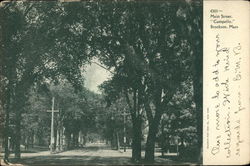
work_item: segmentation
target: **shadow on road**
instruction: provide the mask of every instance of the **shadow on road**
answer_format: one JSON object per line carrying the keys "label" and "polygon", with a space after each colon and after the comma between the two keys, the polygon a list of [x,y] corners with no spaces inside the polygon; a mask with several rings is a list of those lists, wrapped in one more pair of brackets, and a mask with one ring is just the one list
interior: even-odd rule
{"label": "shadow on road", "polygon": [[12,159],[12,163],[17,163],[27,165],[104,165],[123,165],[132,164],[130,163],[131,155],[123,156],[122,153],[115,150],[111,150],[109,146],[102,144],[90,144],[85,147],[79,148],[73,150],[65,151],[60,153],[52,154],[51,155],[49,151],[44,151],[42,150],[36,153],[35,149],[30,151],[31,152],[26,151],[26,153],[23,153],[22,158],[17,162],[13,161]]}
{"label": "shadow on road", "polygon": [[51,156],[47,155],[49,156],[40,156],[29,158],[25,158],[21,159],[18,163],[24,164],[27,165],[104,165],[102,164],[109,165],[118,165],[131,164],[130,161],[130,157],[111,157],[91,156],[76,156],[78,155],[72,156]]}
{"label": "shadow on road", "polygon": [[[17,162],[11,159],[11,163],[21,164],[30,166],[33,165],[55,165],[59,166],[68,165],[135,165],[135,163],[132,163],[131,160],[132,153],[131,150],[127,150],[127,152],[123,153],[122,151],[112,150],[111,150],[109,146],[103,145],[93,144],[95,145],[87,145],[86,147],[80,148],[74,150],[66,151],[60,153],[52,154],[51,155],[49,151],[43,151],[35,153],[25,153],[23,154],[21,159]],[[155,164],[154,162],[155,165],[173,165],[188,164],[190,163],[186,163],[178,161],[174,161],[170,159],[157,157]]]}

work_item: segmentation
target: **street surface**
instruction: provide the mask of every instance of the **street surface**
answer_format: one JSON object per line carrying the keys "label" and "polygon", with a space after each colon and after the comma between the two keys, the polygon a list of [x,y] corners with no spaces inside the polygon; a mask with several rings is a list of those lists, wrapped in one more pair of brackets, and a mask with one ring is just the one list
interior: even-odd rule
{"label": "street surface", "polygon": [[[104,144],[97,143],[99,144],[87,144],[86,147],[79,149],[62,152],[54,154],[50,154],[50,152],[48,151],[35,152],[31,153],[30,152],[26,153],[22,153],[22,158],[18,163],[25,165],[124,165],[133,164],[131,161],[132,152],[131,149],[126,149],[128,150],[124,153],[122,148],[120,151],[115,150],[111,150],[109,146],[108,146]],[[155,156],[156,156],[156,160],[155,164],[165,164],[163,165],[172,164],[170,165],[177,164],[189,164],[187,163],[183,163],[172,161],[168,159],[161,158],[158,156],[162,155],[158,152]],[[144,152],[142,152],[142,156],[144,156]],[[11,158],[13,157],[13,153],[10,157]]]}

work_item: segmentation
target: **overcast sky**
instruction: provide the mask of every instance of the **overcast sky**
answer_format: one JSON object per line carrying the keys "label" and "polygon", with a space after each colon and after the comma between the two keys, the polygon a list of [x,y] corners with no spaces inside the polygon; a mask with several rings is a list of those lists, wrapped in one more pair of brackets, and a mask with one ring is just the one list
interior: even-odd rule
{"label": "overcast sky", "polygon": [[99,86],[103,81],[108,80],[109,76],[110,78],[110,73],[101,67],[96,64],[92,63],[91,65],[86,66],[85,79],[85,87],[92,91],[96,93],[101,93],[98,88],[98,84]]}

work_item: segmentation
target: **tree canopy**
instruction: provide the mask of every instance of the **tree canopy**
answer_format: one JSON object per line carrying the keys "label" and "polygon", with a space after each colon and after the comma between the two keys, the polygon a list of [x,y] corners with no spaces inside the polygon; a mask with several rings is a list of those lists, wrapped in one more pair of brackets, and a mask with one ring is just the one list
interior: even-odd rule
{"label": "tree canopy", "polygon": [[[149,163],[154,161],[155,146],[159,133],[166,134],[159,130],[164,123],[170,123],[171,128],[182,139],[188,140],[197,136],[198,146],[201,151],[202,130],[200,126],[202,119],[202,101],[201,97],[202,89],[202,1],[152,1],[87,1],[76,3],[44,2],[14,2],[4,3],[0,9],[1,30],[1,91],[4,95],[1,99],[1,106],[5,113],[5,141],[7,140],[10,133],[10,126],[14,114],[15,152],[16,157],[20,158],[21,131],[22,125],[27,125],[31,121],[32,125],[25,129],[26,135],[33,133],[35,128],[38,135],[44,135],[44,128],[50,127],[41,125],[49,120],[46,114],[42,112],[51,102],[46,98],[57,97],[57,106],[61,111],[57,118],[61,121],[56,125],[65,127],[65,134],[68,140],[68,147],[78,146],[77,139],[81,134],[98,133],[102,137],[114,141],[111,135],[115,133],[119,135],[122,119],[120,115],[126,110],[130,115],[131,126],[126,126],[132,131],[129,135],[132,140],[132,159],[137,162],[141,160],[141,142],[143,138],[143,125],[148,125],[145,154],[145,160]],[[110,72],[112,76],[100,86],[103,95],[97,95],[84,88],[84,72],[86,64],[90,64],[93,58],[99,59],[101,66]],[[8,146],[5,142],[5,157],[8,158]],[[115,114],[119,115],[116,121],[111,121]],[[116,124],[114,128],[110,122]],[[73,141],[70,140],[73,133]],[[119,141],[119,136],[115,139]]]}

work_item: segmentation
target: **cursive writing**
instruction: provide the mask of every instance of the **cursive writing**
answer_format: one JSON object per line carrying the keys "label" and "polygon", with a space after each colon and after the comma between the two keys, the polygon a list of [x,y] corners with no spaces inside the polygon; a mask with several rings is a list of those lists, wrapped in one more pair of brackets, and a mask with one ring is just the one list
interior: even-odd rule
{"label": "cursive writing", "polygon": [[224,149],[226,150],[226,157],[229,158],[231,157],[231,125],[230,116],[230,112],[228,112],[226,118],[225,131],[224,131],[226,135],[226,139],[224,143],[225,147]]}
{"label": "cursive writing", "polygon": [[236,150],[235,154],[238,156],[240,156],[240,144],[244,142],[245,141],[241,140],[241,135],[240,130],[241,126],[240,119],[238,119],[237,121],[236,119],[236,124],[237,124],[235,128],[234,128],[236,131],[236,144],[235,142],[236,146]]}

